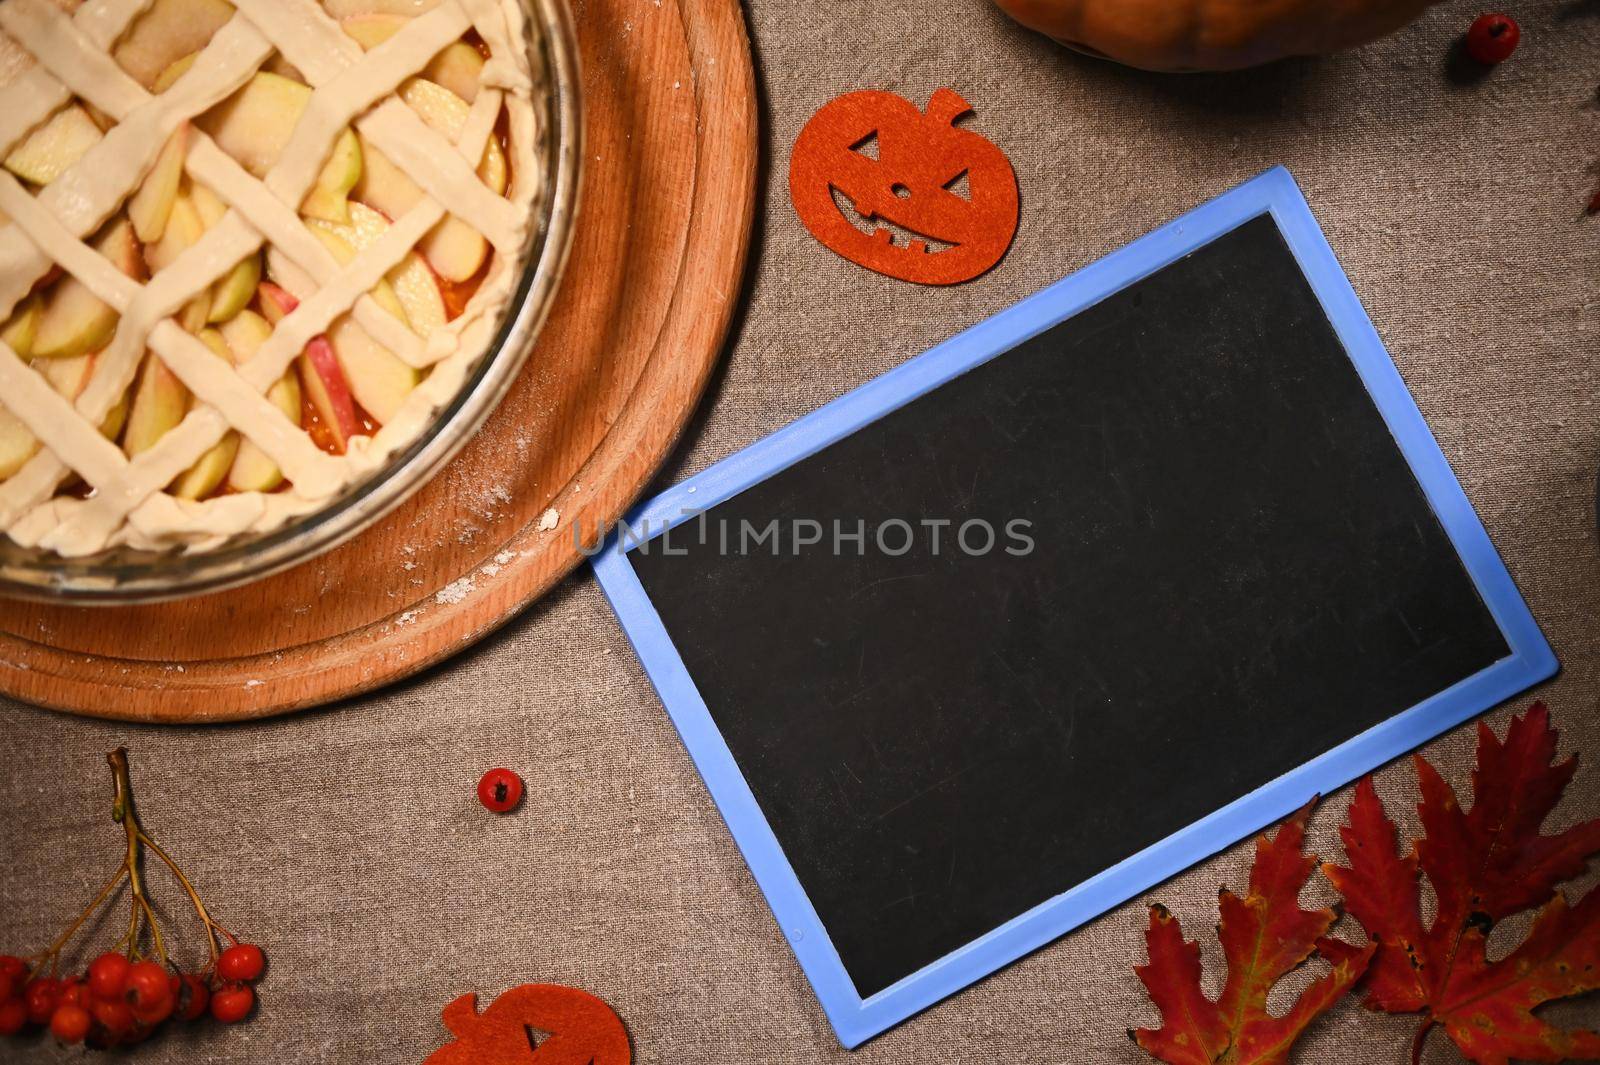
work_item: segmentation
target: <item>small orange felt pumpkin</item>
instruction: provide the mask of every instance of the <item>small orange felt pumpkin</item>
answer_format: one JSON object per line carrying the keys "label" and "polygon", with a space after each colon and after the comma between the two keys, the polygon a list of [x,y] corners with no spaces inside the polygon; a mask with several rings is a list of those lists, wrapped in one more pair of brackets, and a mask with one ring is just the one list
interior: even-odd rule
{"label": "small orange felt pumpkin", "polygon": [[[887,276],[925,284],[953,284],[976,277],[996,264],[1008,249],[1016,230],[1019,204],[1015,174],[1005,154],[988,139],[953,124],[972,107],[948,87],[935,91],[925,113],[899,95],[871,90],[851,93],[826,103],[805,125],[795,143],[789,172],[791,199],[800,218],[816,239],[845,258]],[[869,234],[848,218],[836,196],[846,201],[866,226],[879,223]],[[899,243],[885,222],[914,235]]]}
{"label": "small orange felt pumpkin", "polygon": [[1144,69],[1163,71],[1232,70],[1291,56],[1327,53],[1363,44],[1388,34],[1411,22],[1436,0],[994,0],[1000,7],[1019,22],[1078,50]]}
{"label": "small orange felt pumpkin", "polygon": [[[476,1011],[476,994],[464,994],[444,1008],[442,1018],[445,1026],[456,1038],[430,1056],[423,1065],[631,1065],[631,1046],[623,1023],[605,1002],[583,991],[556,985],[527,984],[502,993],[481,1015]],[[550,1033],[535,1049],[529,1030]]]}

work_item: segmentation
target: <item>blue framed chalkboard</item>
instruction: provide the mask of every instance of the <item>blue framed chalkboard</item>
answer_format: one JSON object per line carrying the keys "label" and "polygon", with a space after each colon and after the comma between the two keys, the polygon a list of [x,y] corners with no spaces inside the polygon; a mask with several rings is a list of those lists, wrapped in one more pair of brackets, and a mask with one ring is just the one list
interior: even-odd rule
{"label": "blue framed chalkboard", "polygon": [[[842,1043],[851,1048],[1302,806],[1553,675],[1558,665],[1288,172],[1276,168],[985,321],[639,506],[609,538],[592,563],[602,586]],[[988,498],[1042,508],[1051,524],[1026,537],[1039,551],[926,565],[847,552],[807,562],[808,535],[733,558],[705,521],[851,514],[891,498],[910,508],[983,496],[979,484],[999,483]],[[1215,732],[1257,758],[1230,778],[1194,746]]]}

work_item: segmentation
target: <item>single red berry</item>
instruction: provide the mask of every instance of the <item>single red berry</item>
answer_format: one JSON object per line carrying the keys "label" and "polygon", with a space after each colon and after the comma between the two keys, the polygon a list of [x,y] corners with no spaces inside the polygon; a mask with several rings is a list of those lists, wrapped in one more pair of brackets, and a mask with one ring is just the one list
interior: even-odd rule
{"label": "single red berry", "polygon": [[90,998],[87,986],[80,978],[75,976],[63,979],[58,1000],[58,1007],[67,1004],[86,1007]]}
{"label": "single red berry", "polygon": [[517,774],[506,768],[494,768],[485,773],[479,782],[477,790],[479,799],[483,806],[495,813],[505,813],[517,808],[523,796],[524,783]]}
{"label": "single red berry", "polygon": [[154,961],[142,961],[132,965],[127,976],[124,998],[134,1010],[136,1015],[142,1011],[152,1011],[162,1004],[171,1005],[171,991],[166,970]]}
{"label": "single red berry", "polygon": [[120,998],[126,989],[126,982],[133,963],[125,956],[118,953],[108,952],[95,959],[90,965],[88,971],[88,985],[93,997],[107,1000]]}
{"label": "single red berry", "polygon": [[1466,47],[1469,54],[1474,60],[1485,65],[1496,65],[1505,61],[1514,53],[1520,41],[1520,26],[1511,16],[1501,13],[1482,14],[1472,24],[1466,36]]}
{"label": "single red berry", "polygon": [[131,1006],[133,1014],[140,1026],[152,1028],[162,1023],[175,1012],[176,998],[169,993],[160,998],[147,1001],[142,1001]]}
{"label": "single red berry", "polygon": [[196,974],[184,974],[181,979],[181,987],[176,996],[176,1015],[183,1021],[194,1021],[205,1015],[209,1007],[210,989],[204,980]]}
{"label": "single red berry", "polygon": [[265,958],[261,948],[253,944],[239,943],[224,950],[219,959],[216,972],[223,980],[242,982],[253,982],[261,976],[264,970]]}
{"label": "single red berry", "polygon": [[254,1004],[254,992],[247,986],[231,985],[217,991],[211,998],[210,1009],[213,1018],[224,1024],[233,1024],[244,1020],[249,1014]]}
{"label": "single red berry", "polygon": [[60,982],[52,978],[38,978],[30,981],[25,988],[23,997],[26,1005],[29,1021],[34,1024],[46,1024],[58,1004],[60,992]]}
{"label": "single red berry", "polygon": [[55,1009],[50,1021],[51,1032],[63,1043],[73,1044],[82,1042],[88,1034],[91,1024],[91,1017],[88,1011],[81,1006],[72,1004],[62,1004]]}
{"label": "single red berry", "polygon": [[109,1000],[95,999],[89,1007],[93,1018],[113,1036],[119,1038],[132,1032],[136,1023],[133,1011],[124,1000]]}

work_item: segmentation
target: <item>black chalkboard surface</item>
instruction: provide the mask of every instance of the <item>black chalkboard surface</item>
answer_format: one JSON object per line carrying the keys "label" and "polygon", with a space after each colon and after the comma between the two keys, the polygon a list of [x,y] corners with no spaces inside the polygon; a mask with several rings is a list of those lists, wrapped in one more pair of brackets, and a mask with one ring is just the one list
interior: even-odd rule
{"label": "black chalkboard surface", "polygon": [[870,995],[1510,652],[1273,218],[1263,215],[727,501],[628,557],[861,997]]}

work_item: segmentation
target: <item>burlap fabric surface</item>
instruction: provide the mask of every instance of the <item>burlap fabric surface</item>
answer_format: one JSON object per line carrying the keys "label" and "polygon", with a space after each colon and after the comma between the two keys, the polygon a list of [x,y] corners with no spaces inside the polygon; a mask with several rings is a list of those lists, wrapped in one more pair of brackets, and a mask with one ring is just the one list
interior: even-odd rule
{"label": "burlap fabric surface", "polygon": [[[1476,86],[1450,81],[1444,57],[1474,10],[1448,2],[1410,30],[1357,53],[1233,76],[1155,77],[1077,58],[1013,26],[981,0],[857,0],[816,6],[761,0],[749,10],[763,90],[764,184],[748,304],[722,372],[669,477],[698,469],[1276,162],[1292,167],[1453,465],[1564,662],[1565,674],[1543,691],[1564,730],[1563,747],[1600,762],[1600,584],[1593,503],[1600,430],[1595,368],[1600,357],[1600,221],[1582,216],[1600,157],[1600,4],[1517,3],[1526,41],[1513,62]],[[226,920],[266,945],[273,961],[258,1017],[233,1031],[207,1025],[140,1050],[140,1061],[419,1062],[445,1039],[437,1011],[456,994],[538,980],[576,984],[605,996],[630,1023],[640,1062],[719,1065],[853,1060],[839,1047],[592,578],[580,573],[494,639],[417,680],[346,705],[240,728],[144,729],[82,721],[15,705],[0,706],[0,949],[35,950],[59,929],[118,860],[102,753],[129,744],[151,828],[183,857]],[[923,102],[936,86],[952,85],[979,108],[975,126],[1011,153],[1023,192],[1022,226],[1008,260],[967,287],[934,291],[883,279],[835,258],[803,232],[786,201],[788,146],[814,108],[840,91],[881,86]],[[857,1051],[859,1063],[1133,1063],[1144,1059],[1123,1030],[1155,1020],[1130,967],[1143,959],[1143,900],[1133,902]],[[1343,1005],[1313,1029],[1299,1062],[1401,1062],[1413,1024]],[[1213,988],[1219,981],[1209,937],[1219,882],[1243,888],[1250,851],[1240,846],[1154,890],[1205,941]],[[530,787],[523,811],[507,820],[486,816],[471,793],[479,772],[501,762],[521,768]],[[1464,788],[1474,740],[1464,727],[1426,749]],[[1600,814],[1600,768],[1581,769],[1560,821]],[[40,1038],[0,1043],[0,1060],[55,1061],[73,1057]],[[1313,846],[1335,856],[1344,792],[1315,815]],[[1379,786],[1396,810],[1410,811],[1412,772],[1402,763],[1382,772]],[[1560,1007],[1569,1021],[1600,1025],[1600,1001]],[[1437,1036],[1426,1061],[1458,1060]]]}

